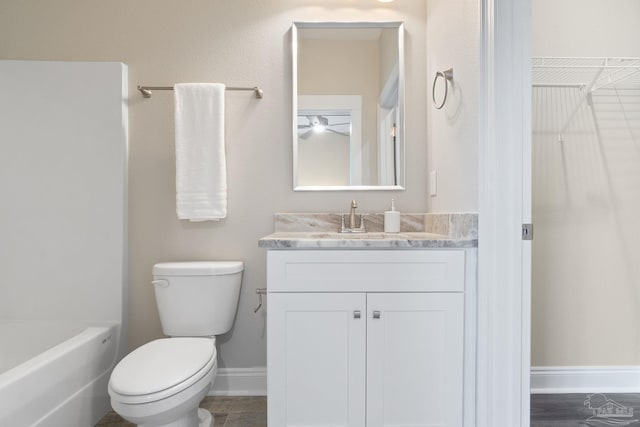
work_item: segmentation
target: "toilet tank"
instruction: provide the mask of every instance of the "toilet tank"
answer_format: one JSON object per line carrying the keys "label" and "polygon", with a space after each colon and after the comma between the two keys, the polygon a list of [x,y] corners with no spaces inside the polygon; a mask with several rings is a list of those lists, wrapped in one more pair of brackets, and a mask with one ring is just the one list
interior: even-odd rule
{"label": "toilet tank", "polygon": [[216,262],[173,262],[156,264],[153,268],[153,282],[163,333],[168,336],[213,336],[227,333],[232,326],[238,303],[243,267],[243,263],[238,261],[220,261]]}

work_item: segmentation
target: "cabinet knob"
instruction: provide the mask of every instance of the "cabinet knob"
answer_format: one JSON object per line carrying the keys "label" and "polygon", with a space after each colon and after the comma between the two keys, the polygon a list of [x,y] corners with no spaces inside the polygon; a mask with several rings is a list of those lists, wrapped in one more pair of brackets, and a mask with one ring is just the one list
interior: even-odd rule
{"label": "cabinet knob", "polygon": [[355,310],[353,313],[354,320],[355,319],[360,319],[361,317],[361,311],[359,310]]}
{"label": "cabinet knob", "polygon": [[380,319],[381,315],[381,312],[379,311],[373,311],[373,318],[376,319]]}

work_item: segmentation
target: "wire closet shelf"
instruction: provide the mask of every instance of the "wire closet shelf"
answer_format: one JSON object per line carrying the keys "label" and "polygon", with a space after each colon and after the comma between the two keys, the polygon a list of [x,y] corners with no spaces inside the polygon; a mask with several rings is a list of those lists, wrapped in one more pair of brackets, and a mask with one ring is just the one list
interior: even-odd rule
{"label": "wire closet shelf", "polygon": [[588,91],[595,91],[601,88],[621,84],[640,85],[640,57],[533,57],[532,62],[532,79],[533,87],[575,87],[582,88]]}
{"label": "wire closet shelf", "polygon": [[563,142],[565,132],[586,101],[589,102],[593,93],[601,89],[610,88],[627,88],[640,89],[640,57],[533,57],[532,62],[532,88],[555,88],[567,90],[575,89],[577,91],[573,106],[560,122],[557,129],[559,142]]}

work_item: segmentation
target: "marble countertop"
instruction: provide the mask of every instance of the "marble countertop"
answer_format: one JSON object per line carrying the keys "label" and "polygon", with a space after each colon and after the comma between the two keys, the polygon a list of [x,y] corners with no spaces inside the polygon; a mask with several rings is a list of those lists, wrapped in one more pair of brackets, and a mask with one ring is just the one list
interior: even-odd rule
{"label": "marble countertop", "polygon": [[259,247],[270,249],[339,249],[343,248],[380,249],[408,249],[431,248],[473,248],[478,246],[477,238],[457,238],[439,234],[423,232],[411,232],[389,233],[380,232],[362,233],[343,233],[315,231],[307,232],[276,232],[259,240]]}
{"label": "marble countertop", "polygon": [[333,213],[276,213],[274,218],[275,232],[259,240],[259,247],[270,249],[324,249],[358,248],[389,249],[450,248],[473,248],[478,246],[477,232],[478,216],[474,213],[423,213],[411,214],[401,213],[401,233],[384,233],[383,214],[363,214],[367,233],[339,233],[342,215]]}

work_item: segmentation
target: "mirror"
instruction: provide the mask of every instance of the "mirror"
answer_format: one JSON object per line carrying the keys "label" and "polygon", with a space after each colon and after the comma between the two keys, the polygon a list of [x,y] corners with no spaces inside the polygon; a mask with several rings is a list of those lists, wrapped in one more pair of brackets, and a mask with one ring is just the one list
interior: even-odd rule
{"label": "mirror", "polygon": [[404,190],[404,33],[403,24],[399,22],[355,23],[297,23],[292,27],[293,73],[293,169],[294,191],[358,190]]}

